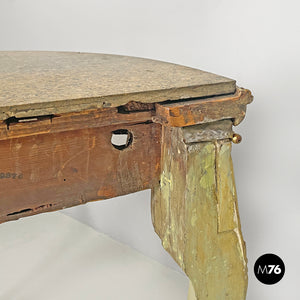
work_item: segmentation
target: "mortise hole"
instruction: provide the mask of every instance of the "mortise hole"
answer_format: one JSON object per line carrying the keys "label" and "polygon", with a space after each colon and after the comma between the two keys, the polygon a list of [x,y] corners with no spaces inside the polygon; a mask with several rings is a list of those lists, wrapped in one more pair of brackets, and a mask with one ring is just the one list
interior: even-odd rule
{"label": "mortise hole", "polygon": [[133,136],[131,132],[130,132],[126,129],[119,129],[112,132],[111,141],[111,143],[114,147],[115,148],[119,150],[123,150],[131,145],[133,138]]}
{"label": "mortise hole", "polygon": [[3,121],[7,126],[8,131],[10,129],[8,128],[12,125],[19,123],[29,123],[46,120],[50,120],[51,123],[52,121],[52,119],[59,115],[55,115],[51,114],[52,115],[46,115],[30,117],[16,118],[18,117],[10,117]]}

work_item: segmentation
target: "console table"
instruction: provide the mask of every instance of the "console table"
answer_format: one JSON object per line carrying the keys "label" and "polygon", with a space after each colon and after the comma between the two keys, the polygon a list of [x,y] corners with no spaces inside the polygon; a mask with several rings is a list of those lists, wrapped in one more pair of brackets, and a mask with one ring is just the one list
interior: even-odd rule
{"label": "console table", "polygon": [[247,260],[240,225],[231,156],[231,144],[240,142],[241,137],[231,129],[244,119],[247,104],[252,101],[251,91],[237,87],[234,80],[199,70],[154,60],[114,55],[59,52],[0,52],[0,223],[44,212],[57,210],[91,201],[106,199],[146,189],[152,189],[152,220],[156,232],[162,240],[162,244],[191,280],[189,299],[234,300],[245,300],[247,285]]}

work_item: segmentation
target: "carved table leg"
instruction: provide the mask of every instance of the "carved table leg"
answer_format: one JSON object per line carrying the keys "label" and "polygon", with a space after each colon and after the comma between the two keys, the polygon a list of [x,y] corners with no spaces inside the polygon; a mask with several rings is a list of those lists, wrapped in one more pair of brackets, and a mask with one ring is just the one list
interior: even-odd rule
{"label": "carved table leg", "polygon": [[242,237],[239,219],[231,156],[231,121],[226,120],[218,122],[181,128],[163,127],[162,138],[161,176],[159,182],[152,192],[152,218],[155,229],[162,241],[163,246],[171,255],[188,276],[192,284],[189,295],[190,299],[202,300],[203,299],[220,300],[224,299],[237,300],[245,299],[247,287],[247,261],[245,251],[245,245]]}

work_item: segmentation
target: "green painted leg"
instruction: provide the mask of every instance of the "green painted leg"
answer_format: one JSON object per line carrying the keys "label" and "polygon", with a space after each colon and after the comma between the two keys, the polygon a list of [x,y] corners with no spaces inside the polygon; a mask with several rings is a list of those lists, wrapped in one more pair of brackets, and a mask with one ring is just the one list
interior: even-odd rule
{"label": "green painted leg", "polygon": [[[204,299],[219,300],[225,299],[232,300],[242,300],[246,298],[247,282],[247,261],[245,251],[245,245],[242,237],[239,219],[231,156],[231,143],[229,138],[232,133],[227,121],[222,121],[217,124],[220,130],[215,130],[216,124],[208,125],[200,125],[183,128],[163,128],[162,149],[162,167],[160,181],[153,190],[152,197],[152,213],[154,227],[161,239],[164,247],[171,255],[188,276],[194,289],[190,291],[190,299],[200,300]],[[207,141],[213,134],[211,130],[215,132],[215,141]]]}

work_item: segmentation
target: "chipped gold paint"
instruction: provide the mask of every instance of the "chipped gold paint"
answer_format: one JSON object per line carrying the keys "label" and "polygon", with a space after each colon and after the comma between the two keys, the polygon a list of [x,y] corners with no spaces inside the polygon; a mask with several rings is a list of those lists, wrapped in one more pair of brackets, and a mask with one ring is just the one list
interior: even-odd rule
{"label": "chipped gold paint", "polygon": [[244,243],[242,238],[238,213],[232,163],[230,154],[231,146],[229,139],[212,142],[201,142],[188,145],[183,142],[182,128],[163,129],[162,170],[161,185],[154,189],[152,196],[152,204],[153,220],[156,231],[162,239],[163,245],[185,272],[190,279],[192,287],[189,294],[190,300],[215,299],[241,300],[245,299],[247,287],[247,262]]}
{"label": "chipped gold paint", "polygon": [[218,232],[222,232],[230,230],[234,230],[238,225],[236,215],[235,207],[236,197],[235,186],[233,180],[233,171],[230,152],[231,152],[231,143],[223,143],[219,142],[215,144],[218,149],[218,155],[216,164],[217,172],[216,176],[217,186],[218,213]]}

